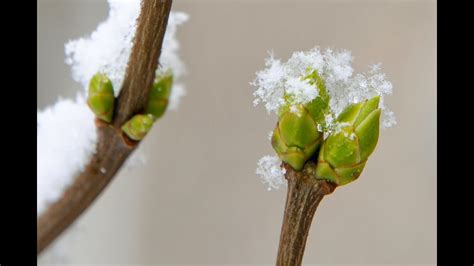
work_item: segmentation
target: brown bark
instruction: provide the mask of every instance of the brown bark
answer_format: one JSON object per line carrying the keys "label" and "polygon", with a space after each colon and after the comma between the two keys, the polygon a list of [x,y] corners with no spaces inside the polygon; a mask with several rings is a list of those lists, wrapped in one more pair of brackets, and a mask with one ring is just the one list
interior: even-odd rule
{"label": "brown bark", "polygon": [[313,217],[320,202],[324,196],[333,192],[335,188],[335,186],[325,181],[314,179],[314,174],[315,164],[309,161],[302,171],[295,171],[292,167],[285,163],[284,164],[286,171],[286,177],[288,184],[287,196],[280,238],[280,242],[278,252],[276,265],[281,266],[294,266],[301,265],[306,243]]}
{"label": "brown bark", "polygon": [[98,123],[98,142],[97,151],[84,171],[75,178],[74,182],[64,193],[62,197],[48,208],[37,220],[37,255],[43,250],[81,214],[94,200],[113,178],[129,155],[133,152],[137,144],[124,136],[119,128],[134,115],[144,110],[155,76],[169,14],[171,8],[172,0],[142,0],[140,15],[137,21],[137,29],[135,34],[133,46],[120,94],[118,98],[113,120],[111,124]]}
{"label": "brown bark", "polygon": [[115,112],[114,125],[118,128],[131,118],[134,115],[144,110],[146,105],[151,88],[154,80],[162,45],[172,1],[170,0],[143,0],[140,16],[137,21],[137,28],[134,39],[134,46],[129,60],[122,87],[118,100]]}

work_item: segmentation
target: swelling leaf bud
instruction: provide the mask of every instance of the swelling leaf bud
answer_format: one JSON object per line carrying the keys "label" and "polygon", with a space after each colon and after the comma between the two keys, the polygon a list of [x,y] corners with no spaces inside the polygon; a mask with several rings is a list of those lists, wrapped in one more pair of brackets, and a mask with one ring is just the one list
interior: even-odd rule
{"label": "swelling leaf bud", "polygon": [[338,116],[337,121],[342,127],[340,131],[334,133],[327,138],[320,149],[316,171],[317,178],[327,180],[339,185],[344,185],[357,179],[360,175],[365,165],[368,158],[374,150],[378,141],[381,110],[378,107],[380,97],[375,97],[360,103],[350,105]]}
{"label": "swelling leaf bud", "polygon": [[157,76],[157,77],[150,92],[149,100],[146,109],[146,113],[153,115],[155,120],[160,118],[164,113],[168,105],[169,97],[171,92],[173,81],[173,75],[169,72],[165,73],[165,74]]}
{"label": "swelling leaf bud", "polygon": [[122,131],[130,138],[136,141],[139,141],[143,139],[151,128],[153,124],[154,120],[153,116],[149,114],[145,115],[136,115],[133,117],[122,126]]}
{"label": "swelling leaf bud", "polygon": [[114,104],[115,100],[112,82],[110,80],[107,76],[101,73],[96,73],[92,78],[89,83],[87,103],[89,107],[98,118],[106,122],[111,123],[114,109]]}
{"label": "swelling leaf bud", "polygon": [[281,160],[291,165],[294,169],[298,171],[302,169],[305,163],[315,152],[323,140],[323,134],[317,130],[317,125],[313,118],[305,107],[301,105],[299,105],[296,112],[289,111],[282,114],[277,124],[272,137],[272,146],[277,153]]}

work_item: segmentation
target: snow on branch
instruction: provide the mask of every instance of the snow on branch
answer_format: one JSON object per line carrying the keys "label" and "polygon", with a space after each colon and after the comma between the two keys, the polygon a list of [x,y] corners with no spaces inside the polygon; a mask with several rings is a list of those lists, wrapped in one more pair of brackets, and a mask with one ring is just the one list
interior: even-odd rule
{"label": "snow on branch", "polygon": [[[81,83],[84,89],[75,100],[59,99],[55,104],[37,112],[37,184],[37,216],[41,215],[47,208],[47,206],[60,198],[64,190],[72,183],[75,176],[82,171],[90,160],[96,149],[98,137],[94,123],[94,115],[88,108],[84,99],[90,78],[96,73],[100,71],[107,74],[113,82],[115,96],[119,94],[132,48],[137,18],[140,12],[140,0],[127,1],[109,0],[109,14],[107,19],[98,25],[97,29],[89,36],[68,42],[65,46],[66,62],[72,69],[73,79]],[[175,81],[170,98],[169,109],[174,109],[178,107],[180,97],[185,95],[184,85],[178,80],[186,71],[184,64],[178,54],[180,44],[176,38],[177,27],[188,20],[188,14],[181,12],[170,12],[160,58],[160,66],[156,72],[172,70]],[[140,154],[134,153],[129,161],[136,161],[133,157],[144,157]]]}
{"label": "snow on branch", "polygon": [[[115,0],[109,0],[109,14],[107,19],[98,25],[97,29],[89,36],[70,41],[65,45],[66,63],[71,66],[73,79],[83,85],[85,92],[87,92],[88,82],[95,73],[100,72],[104,73],[112,80],[115,96],[118,96],[121,88],[132,47],[132,43],[136,28],[136,20],[140,11],[140,0],[121,1]],[[185,95],[184,85],[178,81],[186,71],[185,66],[178,54],[180,46],[176,36],[177,28],[189,19],[188,14],[181,12],[171,12],[169,17],[166,31],[162,46],[162,50],[160,58],[160,66],[156,72],[164,71],[171,69],[174,76],[175,82],[170,99],[170,103],[169,108],[172,110],[177,108],[181,96]]]}
{"label": "snow on branch", "polygon": [[60,198],[63,190],[71,184],[74,176],[84,169],[96,148],[97,136],[94,121],[94,115],[89,111],[84,99],[80,94],[75,100],[61,99],[54,105],[45,109],[37,114],[37,215],[42,213],[50,203],[54,202]]}
{"label": "snow on branch", "polygon": [[257,166],[256,174],[259,175],[263,183],[267,185],[270,192],[273,189],[277,190],[282,186],[286,185],[284,176],[287,171],[281,165],[281,160],[276,156],[270,156],[268,155],[261,158],[258,163]]}

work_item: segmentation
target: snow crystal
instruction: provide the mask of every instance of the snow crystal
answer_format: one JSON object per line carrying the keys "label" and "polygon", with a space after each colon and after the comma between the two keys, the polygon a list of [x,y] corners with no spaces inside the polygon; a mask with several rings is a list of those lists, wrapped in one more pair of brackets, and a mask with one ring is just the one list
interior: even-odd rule
{"label": "snow crystal", "polygon": [[263,70],[257,73],[257,77],[255,81],[251,83],[251,84],[259,88],[253,93],[256,98],[254,101],[254,106],[264,101],[265,106],[269,113],[272,112],[276,112],[284,102],[283,98],[284,96],[284,88],[283,83],[285,79],[286,75],[286,71],[280,60],[275,60],[273,57],[273,53],[270,53],[270,58],[267,59],[265,63],[266,69]]}
{"label": "snow crystal", "polygon": [[259,175],[262,180],[262,183],[267,184],[269,191],[273,189],[278,190],[282,185],[286,185],[285,178],[286,169],[282,168],[281,165],[282,161],[276,156],[270,156],[268,155],[261,158],[258,163],[257,166],[256,174]]}
{"label": "snow crystal", "polygon": [[323,66],[324,60],[323,56],[318,48],[314,48],[308,52],[304,52],[300,51],[294,52],[286,64],[288,72],[295,76],[299,76],[306,72],[309,69],[319,69]]}
{"label": "snow crystal", "polygon": [[326,76],[326,82],[330,82],[347,81],[353,73],[353,69],[351,65],[353,59],[350,52],[346,50],[343,50],[337,53],[333,53],[332,49],[326,49],[323,55],[324,59],[324,63],[323,68],[321,72]]}
{"label": "snow crystal", "polygon": [[319,92],[315,87],[308,82],[308,80],[303,80],[300,78],[289,77],[286,83],[287,84],[286,93],[293,97],[294,102],[300,103],[301,104],[305,104],[310,102],[318,96]]}
{"label": "snow crystal", "polygon": [[[118,96],[120,91],[128,61],[129,56],[131,52],[136,25],[136,20],[140,11],[140,0],[134,0],[122,1],[118,0],[108,0],[110,9],[108,18],[97,27],[97,28],[90,36],[70,41],[65,45],[66,58],[65,62],[72,67],[73,79],[82,84],[87,94],[87,89],[89,81],[94,74],[100,71],[106,74],[111,80],[113,84],[115,96]],[[163,42],[160,58],[160,66],[157,71],[165,69],[172,69],[174,76],[175,83],[185,72],[185,68],[184,64],[178,55],[179,44],[176,38],[177,27],[188,20],[188,14],[180,12],[171,12],[168,21],[167,28]],[[182,92],[178,95],[184,95],[184,86],[178,83],[173,86],[174,91],[176,86]],[[173,97],[170,105],[175,108],[178,104],[179,97]]]}
{"label": "snow crystal", "polygon": [[[318,90],[316,86],[308,83],[304,79],[311,71],[316,70],[324,81],[330,98],[330,107],[332,115],[336,118],[348,105],[379,95],[381,100],[379,105],[382,110],[382,128],[388,128],[396,123],[394,115],[384,104],[384,96],[392,94],[392,84],[386,80],[385,74],[380,71],[380,64],[372,65],[367,73],[358,74],[354,75],[352,65],[353,58],[350,52],[346,50],[336,51],[329,49],[322,51],[317,47],[305,52],[300,51],[293,53],[289,60],[284,63],[279,59],[275,59],[273,53],[265,60],[265,69],[256,72],[256,78],[251,84],[256,87],[254,105],[264,102],[268,113],[277,112],[284,104],[290,104],[290,110],[297,110],[296,105],[304,104],[318,97]],[[331,128],[331,123],[327,128]],[[321,126],[318,130],[322,130]]]}
{"label": "snow crystal", "polygon": [[59,99],[53,106],[49,107],[42,111],[38,111],[37,116],[37,215],[39,215],[46,209],[47,205],[59,199],[62,195],[63,190],[71,184],[74,176],[86,166],[91,156],[95,151],[96,147],[97,137],[94,121],[94,115],[88,108],[83,96],[78,95],[75,100],[68,100]]}

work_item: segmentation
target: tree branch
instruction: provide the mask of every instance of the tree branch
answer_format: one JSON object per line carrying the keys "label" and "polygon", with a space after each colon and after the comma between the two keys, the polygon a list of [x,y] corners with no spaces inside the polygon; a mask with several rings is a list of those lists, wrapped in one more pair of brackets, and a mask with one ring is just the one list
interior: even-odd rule
{"label": "tree branch", "polygon": [[296,171],[289,165],[285,163],[283,165],[286,170],[286,178],[288,182],[288,187],[287,196],[278,252],[276,265],[281,266],[296,266],[301,265],[304,253],[306,242],[313,217],[320,202],[324,196],[333,192],[335,188],[335,186],[325,181],[317,180],[312,177],[316,165],[312,162],[307,162],[303,171]]}
{"label": "tree branch", "polygon": [[144,110],[147,102],[149,93],[154,81],[162,44],[166,28],[172,0],[143,0],[142,5],[141,12],[137,22],[137,28],[134,40],[134,46],[129,60],[122,87],[115,112],[114,123],[115,127],[119,128],[134,115]]}
{"label": "tree branch", "polygon": [[97,121],[98,138],[97,151],[84,171],[75,178],[74,182],[63,194],[62,198],[50,206],[37,220],[37,254],[39,254],[85,210],[103,190],[121,167],[124,162],[133,151],[137,144],[130,141],[122,133],[121,126],[134,115],[143,111],[146,104],[151,87],[155,78],[155,73],[158,66],[158,61],[172,3],[172,0],[142,0],[140,15],[137,20],[137,28],[132,49],[120,94],[118,98],[113,120],[111,124],[106,124]]}

